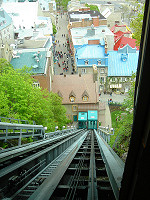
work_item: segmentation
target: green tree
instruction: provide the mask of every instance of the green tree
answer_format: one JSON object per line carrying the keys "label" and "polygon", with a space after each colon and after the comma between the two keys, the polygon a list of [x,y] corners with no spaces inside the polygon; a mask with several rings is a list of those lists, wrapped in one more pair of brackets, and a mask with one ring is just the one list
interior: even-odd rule
{"label": "green tree", "polygon": [[23,70],[14,70],[10,64],[4,59],[0,59],[0,103],[0,116],[10,117],[15,118],[22,119],[30,121],[34,120],[37,124],[41,124],[48,127],[48,131],[54,131],[57,124],[60,128],[68,122],[68,120],[66,117],[66,111],[64,107],[61,103],[62,101],[60,97],[56,94],[50,93],[46,90],[42,90],[41,88],[37,88],[33,87],[33,80],[30,76],[29,71],[26,66]]}
{"label": "green tree", "polygon": [[97,5],[93,5],[85,4],[85,6],[90,8],[90,10],[98,11],[99,13],[99,9]]}
{"label": "green tree", "polygon": [[52,23],[53,29],[53,34],[55,35],[57,32],[56,26],[53,24]]}
{"label": "green tree", "polygon": [[135,10],[137,14],[133,17],[131,21],[130,26],[132,28],[133,32],[133,38],[136,39],[136,45],[139,46],[140,46],[141,37],[142,29],[143,22],[144,12],[144,5],[142,9],[141,5],[136,2],[135,2],[134,6],[134,10]]}

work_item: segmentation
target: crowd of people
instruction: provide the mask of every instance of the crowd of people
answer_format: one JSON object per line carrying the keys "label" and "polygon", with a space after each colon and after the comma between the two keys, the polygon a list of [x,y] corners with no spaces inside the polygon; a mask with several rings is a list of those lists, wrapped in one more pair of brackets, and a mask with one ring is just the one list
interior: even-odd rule
{"label": "crowd of people", "polygon": [[57,33],[55,39],[54,57],[55,69],[56,72],[57,70],[57,74],[63,74],[63,72],[70,72],[68,73],[73,74],[75,70],[74,69],[73,62],[73,58],[71,58],[71,51],[69,46],[69,42],[67,36],[67,26],[65,30],[65,26],[63,29],[63,20],[67,21],[67,15],[64,14],[66,13],[61,12],[57,17],[56,21]]}

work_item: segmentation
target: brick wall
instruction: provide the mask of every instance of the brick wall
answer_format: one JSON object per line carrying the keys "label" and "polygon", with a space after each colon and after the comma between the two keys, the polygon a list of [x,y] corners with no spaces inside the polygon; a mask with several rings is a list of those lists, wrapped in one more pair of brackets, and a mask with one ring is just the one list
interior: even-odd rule
{"label": "brick wall", "polygon": [[92,18],[93,23],[94,27],[98,27],[99,25],[99,18]]}
{"label": "brick wall", "polygon": [[39,81],[40,85],[40,88],[41,86],[42,90],[47,89],[50,93],[50,60],[48,63],[48,66],[46,74],[36,75],[31,76],[36,80]]}
{"label": "brick wall", "polygon": [[99,22],[99,26],[102,25],[107,25],[107,20],[103,19],[105,20],[100,20]]}

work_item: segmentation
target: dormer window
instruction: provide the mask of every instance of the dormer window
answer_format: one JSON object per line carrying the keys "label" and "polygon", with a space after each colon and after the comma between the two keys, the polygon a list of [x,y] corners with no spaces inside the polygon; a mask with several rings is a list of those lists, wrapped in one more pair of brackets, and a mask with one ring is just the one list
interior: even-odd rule
{"label": "dormer window", "polygon": [[85,90],[82,95],[82,100],[85,102],[87,102],[89,98],[89,96],[86,90]]}
{"label": "dormer window", "polygon": [[69,96],[70,102],[75,102],[76,95],[75,94],[72,90]]}
{"label": "dormer window", "polygon": [[98,60],[98,65],[101,65],[101,60]]}
{"label": "dormer window", "polygon": [[70,97],[70,102],[75,102],[75,97],[73,96]]}
{"label": "dormer window", "polygon": [[88,65],[89,63],[89,61],[87,59],[85,62],[85,65]]}
{"label": "dormer window", "polygon": [[82,100],[84,101],[88,101],[88,96],[83,96]]}

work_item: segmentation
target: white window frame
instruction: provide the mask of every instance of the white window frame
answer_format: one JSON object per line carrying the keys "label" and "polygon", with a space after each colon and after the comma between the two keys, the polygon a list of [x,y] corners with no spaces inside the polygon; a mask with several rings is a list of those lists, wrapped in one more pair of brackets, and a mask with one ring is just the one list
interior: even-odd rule
{"label": "white window frame", "polygon": [[105,69],[103,68],[101,68],[100,71],[100,73],[104,74],[105,73]]}
{"label": "white window frame", "polygon": [[82,74],[86,74],[86,69],[84,68],[82,68],[81,71]]}
{"label": "white window frame", "polygon": [[102,62],[101,60],[98,60],[98,65],[100,66]]}
{"label": "white window frame", "polygon": [[84,61],[85,65],[88,65],[90,63],[88,62],[90,61],[86,60]]}
{"label": "white window frame", "polygon": [[114,78],[113,76],[111,79],[111,82],[115,82],[116,80],[115,76]]}

